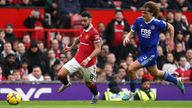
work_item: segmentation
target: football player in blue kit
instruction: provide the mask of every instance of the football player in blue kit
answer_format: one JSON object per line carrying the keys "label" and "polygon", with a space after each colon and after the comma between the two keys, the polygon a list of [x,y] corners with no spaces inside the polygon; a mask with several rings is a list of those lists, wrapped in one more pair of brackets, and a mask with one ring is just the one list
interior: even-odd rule
{"label": "football player in blue kit", "polygon": [[180,90],[183,95],[185,92],[185,88],[181,78],[176,78],[167,72],[162,71],[157,68],[157,48],[159,40],[159,35],[162,31],[166,30],[170,33],[171,39],[168,47],[169,47],[170,50],[173,50],[174,32],[174,27],[170,24],[162,20],[160,20],[156,19],[157,15],[158,15],[159,9],[155,2],[149,1],[144,4],[141,10],[142,14],[142,16],[137,18],[137,19],[130,31],[127,35],[123,42],[124,46],[125,46],[129,43],[130,39],[134,34],[136,31],[139,41],[139,51],[140,55],[137,59],[137,60],[132,63],[128,68],[129,75],[131,80],[130,83],[130,89],[133,94],[137,88],[135,86],[137,82],[136,72],[139,68],[144,67],[151,73],[154,77],[162,79],[166,81],[174,83]]}

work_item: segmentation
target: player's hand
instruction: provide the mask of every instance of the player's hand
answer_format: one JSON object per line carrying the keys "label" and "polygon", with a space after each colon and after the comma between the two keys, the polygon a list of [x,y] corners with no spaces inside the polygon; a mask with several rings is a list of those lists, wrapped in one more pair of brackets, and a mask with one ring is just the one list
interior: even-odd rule
{"label": "player's hand", "polygon": [[129,36],[126,36],[123,42],[123,45],[126,47],[130,41]]}
{"label": "player's hand", "polygon": [[64,53],[69,51],[73,48],[66,46],[63,51],[64,51]]}
{"label": "player's hand", "polygon": [[87,58],[83,60],[81,64],[81,66],[85,67],[89,62],[91,60]]}

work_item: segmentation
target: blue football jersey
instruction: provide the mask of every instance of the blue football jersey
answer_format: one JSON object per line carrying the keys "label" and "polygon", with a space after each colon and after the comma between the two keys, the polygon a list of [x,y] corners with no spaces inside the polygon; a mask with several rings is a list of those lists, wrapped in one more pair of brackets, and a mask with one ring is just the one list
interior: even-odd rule
{"label": "blue football jersey", "polygon": [[167,26],[167,23],[165,21],[156,19],[157,18],[152,18],[152,20],[148,22],[145,22],[142,17],[138,17],[136,21],[131,29],[133,32],[137,32],[137,34],[139,41],[139,45],[140,53],[145,52],[155,52],[153,51],[157,52],[157,47],[159,40],[159,35],[161,31],[166,30]]}

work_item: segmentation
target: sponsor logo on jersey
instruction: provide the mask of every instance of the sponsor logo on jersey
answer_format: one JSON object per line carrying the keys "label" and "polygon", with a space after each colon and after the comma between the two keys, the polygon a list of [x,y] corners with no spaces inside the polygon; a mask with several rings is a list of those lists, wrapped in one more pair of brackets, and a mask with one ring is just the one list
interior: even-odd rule
{"label": "sponsor logo on jersey", "polygon": [[151,30],[149,29],[143,29],[142,27],[141,32],[141,36],[145,38],[150,38],[151,34]]}
{"label": "sponsor logo on jersey", "polygon": [[118,29],[113,30],[116,32],[124,32],[124,30]]}

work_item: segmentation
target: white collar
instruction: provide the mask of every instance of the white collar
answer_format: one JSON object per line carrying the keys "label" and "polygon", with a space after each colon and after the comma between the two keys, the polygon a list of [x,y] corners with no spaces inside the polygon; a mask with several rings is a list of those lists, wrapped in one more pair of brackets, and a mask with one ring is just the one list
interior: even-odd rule
{"label": "white collar", "polygon": [[86,29],[83,30],[86,32],[88,32],[93,26],[91,23],[90,26]]}
{"label": "white collar", "polygon": [[[123,20],[122,22],[121,20],[121,25],[124,26],[125,25]],[[117,23],[119,22],[115,21],[115,25],[119,24]]]}
{"label": "white collar", "polygon": [[148,24],[152,22],[155,18],[153,16],[152,19],[149,21],[147,22],[143,21],[147,24]]}

